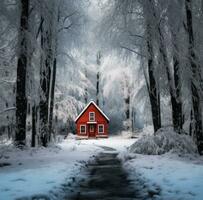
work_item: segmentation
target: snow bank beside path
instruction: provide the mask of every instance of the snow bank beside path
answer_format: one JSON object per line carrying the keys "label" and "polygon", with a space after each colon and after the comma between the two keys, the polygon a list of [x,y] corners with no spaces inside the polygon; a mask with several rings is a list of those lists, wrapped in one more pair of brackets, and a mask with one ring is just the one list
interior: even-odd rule
{"label": "snow bank beside path", "polygon": [[131,155],[131,159],[127,160],[123,165],[130,174],[132,180],[136,178],[137,173],[143,179],[145,179],[145,183],[147,183],[147,187],[152,188],[159,187],[161,190],[160,196],[157,195],[154,199],[175,200],[203,200],[203,158],[199,157],[190,158],[183,158],[173,157],[175,156],[170,154],[158,155],[145,155],[136,154]]}
{"label": "snow bank beside path", "polygon": [[145,135],[140,138],[126,151],[121,153],[120,156],[124,162],[124,166],[129,173],[132,180],[136,183],[137,176],[144,180],[147,190],[154,191],[158,188],[160,189],[160,193],[154,193],[154,199],[163,200],[203,200],[203,158],[197,154],[197,150],[196,146],[190,137],[186,135],[180,135],[174,132],[169,128],[167,129],[161,129],[154,135],[142,133]]}
{"label": "snow bank beside path", "polygon": [[197,149],[196,144],[195,144],[190,136],[183,134],[179,134],[175,132],[170,128],[163,128],[159,130],[158,130],[155,135],[151,135],[145,134],[132,145],[129,149],[130,152],[134,153],[152,155],[158,155],[163,154],[170,151],[170,152],[182,154],[195,154],[197,153]]}
{"label": "snow bank beside path", "polygon": [[71,181],[73,177],[77,175],[86,162],[94,155],[101,151],[97,146],[81,144],[81,141],[77,141],[73,139],[68,139],[59,144],[59,145],[46,148],[34,149],[29,149],[22,151],[10,146],[0,148],[0,164],[4,163],[11,164],[8,166],[0,167],[0,199],[5,200],[11,200],[22,197],[26,197],[38,194],[49,194],[50,191],[55,190],[65,181],[67,183]]}

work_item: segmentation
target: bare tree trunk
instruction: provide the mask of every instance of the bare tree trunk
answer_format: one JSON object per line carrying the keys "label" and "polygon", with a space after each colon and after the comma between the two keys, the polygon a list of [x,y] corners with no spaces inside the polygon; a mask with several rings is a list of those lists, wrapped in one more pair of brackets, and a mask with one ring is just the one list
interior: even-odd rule
{"label": "bare tree trunk", "polygon": [[98,70],[97,75],[96,90],[96,103],[99,107],[99,99],[100,89],[99,91],[100,83],[99,85],[100,81],[100,78],[99,67],[101,64],[101,52],[98,52],[97,56],[97,60]]}
{"label": "bare tree trunk", "polygon": [[32,136],[31,147],[35,147],[36,145],[36,107],[37,106],[33,105],[32,110]]}
{"label": "bare tree trunk", "polygon": [[[53,129],[53,114],[54,106],[55,90],[56,80],[57,64],[58,46],[58,31],[57,27],[59,23],[60,19],[60,9],[58,6],[57,10],[54,11],[58,13],[56,19],[54,19],[55,15],[53,14],[51,14],[52,18],[51,20],[51,24],[55,24],[55,27],[56,25],[55,31],[53,31],[51,25],[49,30],[50,32],[50,39],[49,45],[50,53],[50,57],[54,57],[49,59],[52,60],[54,61],[50,64],[53,65],[52,70],[52,75],[50,89],[50,102],[49,119],[49,141],[51,140],[51,136],[53,133],[53,137],[55,141],[55,133]],[[55,41],[52,44],[51,40]],[[53,9],[53,10],[55,9],[55,5]],[[54,23],[55,21],[56,23],[56,24]],[[53,49],[55,50],[52,50]]]}
{"label": "bare tree trunk", "polygon": [[87,104],[88,100],[88,95],[87,88],[85,88],[85,104]]}
{"label": "bare tree trunk", "polygon": [[47,30],[44,30],[44,27],[42,27],[41,36],[41,46],[44,55],[42,55],[41,59],[40,78],[40,104],[39,102],[40,110],[40,130],[41,144],[46,147],[48,142],[49,137],[48,132],[48,127],[49,107],[49,100],[50,80],[50,75],[51,73],[49,57],[49,36]]}
{"label": "bare tree trunk", "polygon": [[55,90],[56,74],[57,64],[57,60],[56,56],[58,55],[55,55],[53,67],[52,78],[51,92],[50,99],[50,107],[49,122],[49,135],[51,135],[53,126],[53,116],[54,102]]}
{"label": "bare tree trunk", "polygon": [[[175,46],[175,49],[173,57],[174,76],[175,92],[176,97],[175,100],[175,109],[176,109],[173,116],[174,118],[174,127],[175,131],[176,131],[180,133],[181,129],[182,131],[183,125],[183,120],[182,107],[181,90],[180,72],[180,64],[179,59],[177,54],[178,50],[178,48],[179,47]],[[178,45],[176,44],[174,43],[174,45]]]}
{"label": "bare tree trunk", "polygon": [[[126,108],[125,109],[126,120],[127,124],[126,125],[126,130],[129,131],[130,129],[130,121],[131,123],[130,118],[130,93],[129,90],[127,95],[125,99],[124,98]],[[127,88],[128,91],[129,89]]]}
{"label": "bare tree trunk", "polygon": [[[180,87],[179,71],[179,64],[176,55],[173,56],[174,62],[174,81],[173,83],[173,79],[170,71],[170,67],[167,56],[167,52],[166,47],[164,43],[164,37],[160,27],[158,27],[159,39],[159,49],[161,56],[162,54],[163,61],[164,67],[165,65],[168,80],[169,90],[171,99],[172,111],[172,117],[174,130],[180,133],[182,128],[182,105],[180,97]],[[175,82],[177,88],[174,88],[174,83]]]}
{"label": "bare tree trunk", "polygon": [[[84,96],[85,104],[89,103],[88,102],[88,90],[86,85],[85,87],[85,98]],[[87,78],[87,70],[85,68],[85,78]]]}
{"label": "bare tree trunk", "polygon": [[194,134],[196,135],[198,148],[199,153],[202,154],[203,148],[203,142],[202,123],[202,111],[201,107],[200,90],[201,78],[200,67],[197,63],[197,57],[195,53],[195,47],[193,30],[192,11],[192,4],[191,0],[185,0],[185,4],[187,23],[187,28],[189,43],[189,59],[191,67],[192,74],[191,83],[192,104],[193,108],[193,112],[195,127]]}
{"label": "bare tree trunk", "polygon": [[[49,117],[51,116],[50,113],[51,94],[51,88],[53,84],[51,84],[51,67],[52,65],[52,69],[53,71],[54,64],[53,60],[52,39],[52,31],[49,27],[48,29],[46,38],[47,40],[47,46],[48,46],[46,58],[46,68],[48,72],[47,75],[47,82],[46,97],[48,105],[46,105],[47,113],[48,117],[47,132],[48,138],[48,142],[50,142],[51,138],[51,129],[49,129],[50,123],[50,119]],[[54,92],[55,86],[55,82],[53,88],[53,94]],[[52,78],[56,78],[54,77],[52,77]],[[53,75],[53,72],[52,73]]]}
{"label": "bare tree trunk", "polygon": [[[181,133],[182,128],[183,130],[184,119],[182,107],[183,107],[182,98],[181,87],[182,83],[180,70],[181,66],[180,55],[179,57],[180,52],[180,48],[178,39],[179,31],[179,27],[177,27],[177,23],[175,27],[174,24],[174,19],[171,15],[169,12],[168,19],[171,36],[172,47],[173,71],[174,88],[175,102],[176,102],[175,109],[176,109],[173,115],[174,119],[174,130],[179,133]],[[183,7],[179,7],[178,11],[181,12],[181,8]],[[176,7],[177,7],[178,4],[172,5]],[[178,23],[183,22],[179,20],[178,22],[177,20]]]}
{"label": "bare tree trunk", "polygon": [[99,107],[99,87],[100,75],[98,71],[97,75],[97,79],[96,88],[96,103]]}
{"label": "bare tree trunk", "polygon": [[[177,54],[174,54],[173,58],[174,60],[174,81],[172,75],[171,76],[170,66],[167,55],[167,49],[165,43],[165,41],[162,29],[161,28],[161,23],[157,24],[158,38],[159,51],[162,57],[163,61],[163,65],[165,66],[166,70],[170,95],[172,108],[172,117],[174,130],[180,133],[182,129],[182,121],[183,123],[182,116],[182,104],[180,96],[180,87],[179,68],[179,63],[178,59]],[[156,11],[155,4],[152,0],[150,0],[151,4],[152,13],[155,20],[159,21],[158,20]],[[178,47],[176,46],[175,46],[176,48]],[[174,85],[175,83],[175,87]]]}
{"label": "bare tree trunk", "polygon": [[193,109],[191,109],[190,114],[190,120],[189,131],[189,135],[193,137],[194,136],[193,131],[194,129],[193,124],[194,120],[193,113]]}
{"label": "bare tree trunk", "polygon": [[203,20],[203,0],[201,0],[201,14]]}
{"label": "bare tree trunk", "polygon": [[15,141],[17,146],[25,145],[26,133],[26,118],[27,108],[26,87],[26,81],[27,61],[27,51],[28,45],[27,40],[26,33],[28,30],[28,20],[29,4],[29,0],[21,0],[21,4],[22,6],[21,10],[20,31],[19,38],[20,36],[20,53],[17,64],[16,93],[16,126]]}
{"label": "bare tree trunk", "polygon": [[154,132],[156,132],[160,127],[161,129],[161,123],[160,104],[160,96],[157,85],[155,76],[154,75],[154,53],[152,41],[153,39],[151,31],[151,26],[147,20],[146,35],[147,33],[147,42],[148,60],[148,71],[149,81],[148,90],[150,101],[151,106],[152,118],[154,128]]}
{"label": "bare tree trunk", "polygon": [[135,120],[135,112],[133,107],[132,106],[131,113],[131,131],[134,132],[135,126],[134,128]]}

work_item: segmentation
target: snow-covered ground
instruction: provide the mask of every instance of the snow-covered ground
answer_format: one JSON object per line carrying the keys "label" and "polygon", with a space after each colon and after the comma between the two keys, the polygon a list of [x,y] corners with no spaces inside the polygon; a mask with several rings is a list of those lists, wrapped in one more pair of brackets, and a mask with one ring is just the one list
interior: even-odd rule
{"label": "snow-covered ground", "polygon": [[[143,155],[130,152],[126,149],[138,139],[129,139],[122,136],[115,136],[107,139],[75,140],[74,137],[70,137],[63,141],[61,144],[47,148],[29,149],[23,151],[15,149],[11,146],[0,146],[0,200],[10,200],[21,197],[31,196],[37,194],[47,194],[58,190],[63,183],[70,183],[73,181],[73,177],[80,176],[80,170],[82,170],[86,162],[91,159],[100,152],[107,150],[101,147],[108,147],[113,148],[120,152],[120,156],[124,161],[124,166],[129,173],[132,180],[138,178],[137,175],[144,180],[144,184],[150,189],[157,187],[161,189],[161,195],[156,197],[158,199],[171,200],[203,200],[203,158],[197,155],[178,156],[178,154],[167,153],[162,155]],[[8,163],[12,165],[2,167],[2,163]]]}
{"label": "snow-covered ground", "polygon": [[[132,180],[139,174],[139,176],[146,181],[144,181],[148,188],[152,190],[157,187],[161,189],[160,196],[157,196],[157,199],[172,200],[203,200],[203,157],[198,155],[195,143],[194,143],[190,137],[184,134],[180,135],[176,133],[170,127],[161,129],[154,135],[150,134],[144,132],[143,136],[132,145],[126,152],[121,152],[120,157],[125,161],[124,165],[129,172]],[[160,154],[162,155],[155,155]]]}
{"label": "snow-covered ground", "polygon": [[156,199],[173,200],[203,200],[203,159],[199,157],[197,158],[180,158],[170,154],[158,155],[140,155],[136,154],[130,159],[126,161],[124,165],[129,172],[132,180],[134,179],[135,173],[139,173],[140,177],[144,179],[148,187],[153,189],[157,185],[161,190],[161,197]]}
{"label": "snow-covered ground", "polygon": [[112,136],[112,137],[105,139],[99,139],[93,140],[95,139],[91,140],[93,139],[87,140],[81,140],[81,143],[84,144],[89,145],[87,146],[91,145],[99,147],[100,145],[101,147],[103,146],[112,148],[120,152],[122,152],[124,151],[136,141],[138,139],[126,137],[120,136]]}
{"label": "snow-covered ground", "polygon": [[4,148],[4,151],[1,147],[1,154],[4,157],[0,159],[0,163],[10,163],[10,166],[2,167],[0,169],[0,199],[8,200],[18,198],[24,196],[30,196],[36,194],[45,194],[61,184],[66,180],[67,182],[78,173],[81,167],[88,160],[95,154],[100,150],[94,146],[82,145],[81,141],[71,140],[67,139],[57,146],[53,146],[46,149],[45,148],[37,149],[30,149],[22,151],[9,147]]}
{"label": "snow-covered ground", "polygon": [[[80,171],[87,161],[91,159],[95,155],[104,150],[99,146],[106,146],[114,148],[119,151],[123,150],[128,146],[132,144],[135,140],[131,139],[127,139],[119,137],[114,137],[106,139],[88,140],[76,140],[73,138],[69,137],[60,144],[56,146],[52,146],[48,148],[32,149],[23,150],[23,151],[16,149],[10,145],[8,146],[0,146],[0,199],[5,200],[10,200],[22,197],[30,196],[38,194],[47,194],[51,191],[57,190],[58,187],[65,182],[66,184],[72,181],[74,177],[80,174]],[[10,166],[1,166],[9,162]]]}

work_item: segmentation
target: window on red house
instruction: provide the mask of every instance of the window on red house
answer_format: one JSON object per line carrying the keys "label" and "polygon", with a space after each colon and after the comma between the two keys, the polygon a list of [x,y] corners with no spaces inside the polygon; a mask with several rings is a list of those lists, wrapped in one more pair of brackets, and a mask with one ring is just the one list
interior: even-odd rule
{"label": "window on red house", "polygon": [[104,133],[104,126],[105,125],[102,124],[98,125],[98,133]]}
{"label": "window on red house", "polygon": [[90,112],[89,115],[89,121],[95,121],[95,113],[94,112]]}
{"label": "window on red house", "polygon": [[82,134],[86,134],[86,125],[80,125],[80,133]]}

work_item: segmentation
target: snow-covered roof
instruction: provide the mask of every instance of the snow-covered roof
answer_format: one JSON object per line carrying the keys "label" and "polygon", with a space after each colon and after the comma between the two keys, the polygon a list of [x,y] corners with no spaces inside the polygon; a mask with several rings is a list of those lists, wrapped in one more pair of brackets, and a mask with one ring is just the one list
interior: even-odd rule
{"label": "snow-covered roof", "polygon": [[77,121],[87,109],[92,103],[97,109],[98,111],[99,109],[99,112],[108,120],[106,121],[110,121],[110,120],[104,113],[96,104],[92,99],[87,105],[78,116],[75,120],[76,123]]}

